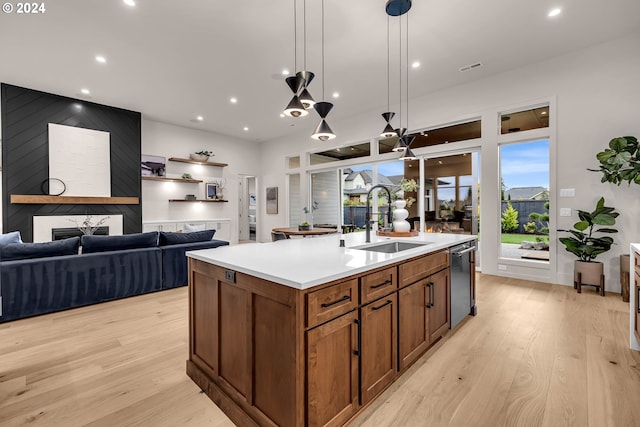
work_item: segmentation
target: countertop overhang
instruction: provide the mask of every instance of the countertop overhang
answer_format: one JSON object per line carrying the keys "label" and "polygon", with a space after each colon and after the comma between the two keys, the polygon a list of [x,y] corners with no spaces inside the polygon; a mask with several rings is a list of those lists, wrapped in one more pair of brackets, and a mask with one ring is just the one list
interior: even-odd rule
{"label": "countertop overhang", "polygon": [[[354,249],[365,244],[365,233],[350,233],[342,235],[338,234],[312,238],[289,239],[266,243],[241,244],[187,252],[188,257],[298,289],[306,289],[322,284],[426,254],[463,243],[475,240],[478,236],[472,235],[437,233],[421,233],[417,236],[400,238],[371,235],[371,245],[392,241],[400,241],[422,243],[430,243],[425,245],[395,253],[383,253]],[[340,247],[340,238],[345,239],[345,247]]]}

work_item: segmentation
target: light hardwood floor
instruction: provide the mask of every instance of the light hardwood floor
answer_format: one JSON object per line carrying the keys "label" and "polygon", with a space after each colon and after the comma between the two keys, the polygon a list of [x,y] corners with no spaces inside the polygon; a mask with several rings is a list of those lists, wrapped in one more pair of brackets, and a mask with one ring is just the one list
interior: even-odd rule
{"label": "light hardwood floor", "polygon": [[[629,307],[616,293],[602,298],[589,288],[579,295],[570,287],[478,275],[478,316],[466,320],[437,344],[354,421],[354,426],[640,426],[640,353],[628,349]],[[187,288],[182,288],[0,325],[0,426],[228,426],[233,425],[185,374],[185,361],[188,355]]]}

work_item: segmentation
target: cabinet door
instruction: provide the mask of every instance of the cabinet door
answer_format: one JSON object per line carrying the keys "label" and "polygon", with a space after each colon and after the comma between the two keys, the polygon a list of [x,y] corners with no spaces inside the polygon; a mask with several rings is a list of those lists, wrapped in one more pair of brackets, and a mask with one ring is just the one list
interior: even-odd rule
{"label": "cabinet door", "polygon": [[638,268],[636,265],[636,270],[634,274],[635,288],[636,293],[635,298],[635,331],[636,339],[640,342],[640,273],[638,272]]}
{"label": "cabinet door", "polygon": [[397,376],[397,294],[393,293],[361,308],[361,382],[362,404],[365,404],[387,387]]}
{"label": "cabinet door", "polygon": [[330,321],[306,332],[307,358],[307,426],[337,426],[342,425],[358,410],[358,314],[356,310]]}
{"label": "cabinet door", "polygon": [[449,288],[449,279],[450,273],[448,268],[433,275],[428,278],[428,287],[429,295],[427,295],[428,307],[429,342],[432,343],[442,336],[449,328],[450,321]]}
{"label": "cabinet door", "polygon": [[398,293],[398,298],[399,320],[398,328],[399,346],[399,369],[403,370],[420,357],[429,346],[428,324],[429,320],[427,306],[427,299],[429,295],[427,285],[429,281],[424,279],[402,289]]}

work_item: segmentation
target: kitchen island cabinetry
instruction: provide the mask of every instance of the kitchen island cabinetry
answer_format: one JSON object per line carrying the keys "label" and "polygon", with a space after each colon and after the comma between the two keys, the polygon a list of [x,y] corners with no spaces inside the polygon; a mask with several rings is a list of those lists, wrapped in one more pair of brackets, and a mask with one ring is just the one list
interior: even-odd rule
{"label": "kitchen island cabinetry", "polygon": [[[405,261],[377,263],[368,269],[313,285],[296,287],[237,270],[222,257],[219,265],[205,257],[200,258],[195,254],[216,252],[198,251],[190,254],[189,304],[190,308],[190,353],[186,372],[200,387],[237,425],[288,426],[341,426],[348,422],[363,408],[398,378],[400,371],[421,356],[448,326],[448,249],[441,246],[426,254],[417,251]],[[411,357],[399,362],[403,350],[404,334],[422,334],[422,343],[411,349]],[[355,257],[393,259],[387,255],[372,255],[341,248],[351,263]],[[403,278],[419,279],[398,289]],[[418,269],[427,272],[428,276],[419,278]],[[231,247],[227,253],[246,250]],[[307,244],[298,242],[284,243],[293,246]],[[424,313],[415,315],[418,304]],[[413,330],[408,325],[417,323],[421,325]],[[266,249],[281,242],[264,244]],[[419,341],[412,336],[410,343]]]}

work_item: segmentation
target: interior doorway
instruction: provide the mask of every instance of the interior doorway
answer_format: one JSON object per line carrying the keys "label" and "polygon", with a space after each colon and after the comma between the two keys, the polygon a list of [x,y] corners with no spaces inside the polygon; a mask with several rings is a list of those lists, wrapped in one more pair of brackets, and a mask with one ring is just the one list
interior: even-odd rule
{"label": "interior doorway", "polygon": [[257,177],[248,175],[241,175],[240,178],[238,195],[239,217],[239,242],[242,243],[256,242],[257,228],[257,213],[258,209],[257,184]]}

